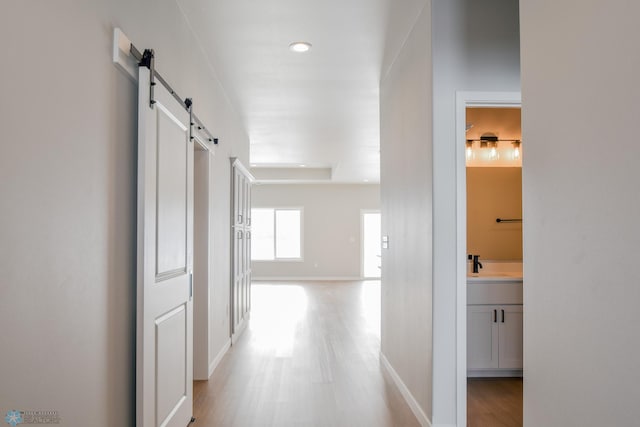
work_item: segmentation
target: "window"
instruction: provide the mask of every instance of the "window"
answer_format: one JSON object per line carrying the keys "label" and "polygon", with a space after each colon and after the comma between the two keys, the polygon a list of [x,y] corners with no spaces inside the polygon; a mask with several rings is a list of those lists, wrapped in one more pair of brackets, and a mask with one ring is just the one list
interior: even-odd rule
{"label": "window", "polygon": [[301,259],[301,228],[302,210],[291,208],[257,208],[251,210],[252,218],[252,235],[251,256],[252,260],[280,260]]}

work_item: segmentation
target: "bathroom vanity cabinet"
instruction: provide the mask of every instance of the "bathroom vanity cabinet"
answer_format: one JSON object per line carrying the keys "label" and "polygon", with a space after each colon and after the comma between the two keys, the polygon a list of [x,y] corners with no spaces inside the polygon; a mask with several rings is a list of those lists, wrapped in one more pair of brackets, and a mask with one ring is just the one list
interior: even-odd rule
{"label": "bathroom vanity cabinet", "polygon": [[469,377],[493,377],[522,376],[523,358],[523,316],[522,293],[522,279],[516,280],[503,278],[494,282],[487,278],[468,282],[467,329],[467,369]]}

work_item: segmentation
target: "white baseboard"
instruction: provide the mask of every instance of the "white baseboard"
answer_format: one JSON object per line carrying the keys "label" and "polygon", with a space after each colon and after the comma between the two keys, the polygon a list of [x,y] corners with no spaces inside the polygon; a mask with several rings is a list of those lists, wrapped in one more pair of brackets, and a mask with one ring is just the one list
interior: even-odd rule
{"label": "white baseboard", "polygon": [[252,277],[252,281],[317,281],[358,281],[365,280],[361,277],[357,276],[280,276],[276,277]]}
{"label": "white baseboard", "polygon": [[[382,364],[393,380],[396,386],[414,414],[422,427],[436,427],[431,425],[431,423],[426,415],[405,384],[386,358],[384,354],[380,351],[380,359]],[[441,427],[445,426],[437,426]]]}
{"label": "white baseboard", "polygon": [[232,334],[231,339],[231,345],[234,345],[240,338],[242,334],[245,330],[249,322],[249,317],[248,317],[242,321],[238,326],[236,331]]}
{"label": "white baseboard", "polygon": [[231,341],[229,338],[227,341],[213,360],[210,364],[209,367],[208,375],[210,378],[214,371],[217,367],[228,350],[230,349],[231,345]]}

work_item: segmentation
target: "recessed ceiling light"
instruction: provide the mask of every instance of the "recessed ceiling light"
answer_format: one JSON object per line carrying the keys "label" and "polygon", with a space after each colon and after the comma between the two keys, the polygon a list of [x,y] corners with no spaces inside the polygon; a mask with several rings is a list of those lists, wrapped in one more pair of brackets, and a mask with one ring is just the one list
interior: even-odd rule
{"label": "recessed ceiling light", "polygon": [[303,168],[307,166],[306,164],[300,164],[299,167],[303,167]]}
{"label": "recessed ceiling light", "polygon": [[369,180],[367,179],[362,180],[366,183],[367,182],[369,182]]}
{"label": "recessed ceiling light", "polygon": [[289,49],[293,52],[301,53],[309,51],[311,47],[311,43],[305,42],[294,42],[289,45]]}

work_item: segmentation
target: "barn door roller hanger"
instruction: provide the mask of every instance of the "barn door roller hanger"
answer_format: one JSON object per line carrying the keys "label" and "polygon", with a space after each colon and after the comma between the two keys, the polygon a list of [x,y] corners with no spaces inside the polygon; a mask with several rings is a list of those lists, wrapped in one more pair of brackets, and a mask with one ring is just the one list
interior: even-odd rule
{"label": "barn door roller hanger", "polygon": [[114,28],[114,37],[113,62],[135,82],[137,83],[138,79],[138,67],[147,67],[150,71],[150,108],[153,108],[155,103],[154,94],[154,86],[159,82],[165,87],[179,104],[189,112],[192,131],[191,134],[191,139],[195,138],[193,128],[196,127],[200,134],[204,134],[204,139],[210,143],[216,145],[218,144],[218,138],[214,137],[211,132],[207,129],[199,118],[193,113],[193,103],[192,98],[181,98],[158,72],[155,68],[155,54],[153,49],[146,49],[141,53],[119,28]]}

